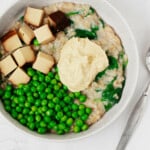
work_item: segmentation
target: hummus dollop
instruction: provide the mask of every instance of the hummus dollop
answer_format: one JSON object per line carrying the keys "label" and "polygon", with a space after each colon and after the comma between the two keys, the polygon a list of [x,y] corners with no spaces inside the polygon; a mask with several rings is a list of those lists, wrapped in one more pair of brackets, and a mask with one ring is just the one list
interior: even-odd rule
{"label": "hummus dollop", "polygon": [[58,67],[60,79],[63,84],[67,86],[70,91],[75,92],[81,91],[87,88],[90,84],[95,78],[97,74],[105,69],[109,64],[107,56],[104,50],[98,45],[86,38],[73,38],[69,40],[68,40],[66,44],[63,47],[61,51],[60,58],[58,62]]}

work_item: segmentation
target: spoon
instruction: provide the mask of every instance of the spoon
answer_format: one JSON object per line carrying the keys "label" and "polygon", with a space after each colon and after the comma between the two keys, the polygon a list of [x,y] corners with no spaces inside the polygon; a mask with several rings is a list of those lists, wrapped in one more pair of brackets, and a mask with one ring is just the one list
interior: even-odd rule
{"label": "spoon", "polygon": [[[133,110],[132,111],[127,123],[120,140],[118,145],[116,149],[117,150],[125,150],[126,147],[134,132],[142,117],[144,112],[144,110],[148,100],[148,93],[150,89],[150,81],[147,86],[139,100],[137,102]],[[149,72],[150,72],[150,47],[146,55],[146,66]]]}

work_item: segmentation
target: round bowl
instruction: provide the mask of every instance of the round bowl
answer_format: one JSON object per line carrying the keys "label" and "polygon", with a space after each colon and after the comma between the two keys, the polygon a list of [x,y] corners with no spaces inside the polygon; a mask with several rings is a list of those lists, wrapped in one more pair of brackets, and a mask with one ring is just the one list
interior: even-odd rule
{"label": "round bowl", "polygon": [[[122,41],[125,48],[125,50],[128,56],[129,61],[126,72],[126,83],[123,92],[122,97],[119,103],[113,107],[110,111],[105,114],[103,118],[89,128],[89,130],[82,132],[78,134],[74,134],[72,133],[64,135],[63,136],[50,134],[40,135],[35,132],[33,132],[28,129],[20,124],[9,115],[4,109],[2,104],[0,104],[0,112],[4,118],[6,118],[11,124],[17,128],[17,130],[27,134],[27,136],[32,135],[30,136],[36,137],[47,140],[54,141],[68,141],[76,139],[80,139],[84,137],[87,137],[101,131],[109,125],[118,118],[125,109],[132,99],[132,97],[136,88],[137,81],[139,69],[139,59],[136,44],[130,29],[125,21],[118,11],[106,1],[104,0],[65,0],[66,2],[87,3],[94,7],[97,11],[100,16],[109,24],[112,26],[120,37]],[[33,6],[37,7],[49,5],[56,2],[60,2],[62,0],[38,0],[34,1],[28,0],[23,0],[25,1],[18,0],[0,19],[0,32],[1,36],[5,31],[7,31],[13,22],[16,21],[27,6]]]}

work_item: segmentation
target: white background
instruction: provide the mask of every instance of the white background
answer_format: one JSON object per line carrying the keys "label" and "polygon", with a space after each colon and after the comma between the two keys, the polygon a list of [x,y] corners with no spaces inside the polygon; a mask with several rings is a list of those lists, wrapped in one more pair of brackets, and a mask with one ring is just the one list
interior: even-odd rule
{"label": "white background", "polygon": [[[141,94],[148,80],[149,75],[144,65],[145,61],[144,59],[146,51],[150,45],[150,0],[110,0],[108,1],[119,10],[122,15],[126,20],[132,30],[137,43],[138,48],[140,57],[140,72],[138,84],[136,92],[132,101],[125,112],[112,124],[100,133],[82,140],[78,141],[64,143],[60,143],[40,141],[27,136],[22,134],[23,133],[18,133],[16,129],[12,128],[2,116],[0,116],[0,150],[85,150],[83,149],[90,150],[115,150],[118,143],[121,135],[126,123],[128,117],[135,103]],[[126,150],[149,150],[150,148],[150,108],[150,102],[147,107],[140,125],[138,127]],[[6,9],[10,7],[16,0],[1,0],[1,4],[0,15],[4,13]]]}

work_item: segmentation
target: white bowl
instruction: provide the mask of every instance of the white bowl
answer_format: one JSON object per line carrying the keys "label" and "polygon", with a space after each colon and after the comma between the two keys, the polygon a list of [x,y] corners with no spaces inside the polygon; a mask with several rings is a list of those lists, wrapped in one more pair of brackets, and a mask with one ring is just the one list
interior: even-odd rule
{"label": "white bowl", "polygon": [[[18,131],[22,131],[28,135],[32,135],[33,137],[37,137],[43,139],[58,141],[67,141],[71,140],[78,139],[89,136],[93,134],[101,131],[109,125],[118,118],[125,109],[132,99],[132,97],[136,88],[137,81],[139,69],[139,60],[138,53],[135,41],[129,27],[123,18],[114,7],[110,5],[107,1],[103,0],[64,0],[70,2],[83,3],[87,3],[94,7],[103,19],[114,28],[117,33],[120,37],[122,41],[125,48],[125,50],[128,56],[129,62],[127,67],[126,76],[126,82],[121,100],[120,100],[119,104],[115,105],[110,111],[105,114],[103,118],[93,125],[87,131],[76,134],[71,133],[62,136],[49,134],[41,135],[31,131],[13,119],[4,109],[2,105],[1,103],[0,105],[0,111],[3,116],[13,125],[17,127]],[[62,0],[38,0],[34,1],[28,0],[24,0],[22,1],[20,0],[8,10],[6,12],[0,19],[0,34],[1,34],[8,30],[11,24],[19,18],[27,6],[44,6],[49,5],[52,3],[59,2]]]}

